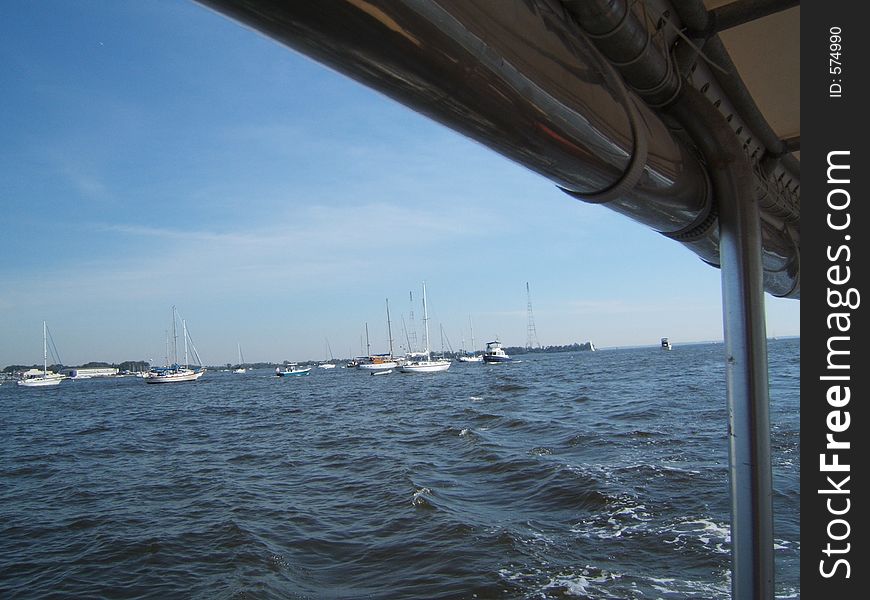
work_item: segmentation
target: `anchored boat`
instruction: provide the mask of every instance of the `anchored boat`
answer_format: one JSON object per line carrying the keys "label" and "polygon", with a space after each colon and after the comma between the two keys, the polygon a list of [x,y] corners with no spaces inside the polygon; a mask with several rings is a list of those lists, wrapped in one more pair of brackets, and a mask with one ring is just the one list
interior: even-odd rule
{"label": "anchored boat", "polygon": [[308,375],[311,371],[311,367],[302,367],[295,363],[287,363],[284,369],[276,366],[275,375],[280,377],[295,376],[303,376]]}
{"label": "anchored boat", "polygon": [[[153,367],[143,377],[145,382],[151,384],[185,382],[196,381],[205,374],[206,369],[201,366],[202,362],[190,338],[185,319],[182,319],[184,350],[184,365],[179,364],[177,354],[177,332],[176,325],[179,317],[174,304],[172,310],[173,352],[173,363],[162,367]],[[189,351],[191,351],[199,364],[198,368],[191,368],[189,360]]]}
{"label": "anchored boat", "polygon": [[504,350],[498,340],[487,342],[485,351],[483,357],[484,362],[492,364],[495,363],[501,363],[510,362],[513,360]]}

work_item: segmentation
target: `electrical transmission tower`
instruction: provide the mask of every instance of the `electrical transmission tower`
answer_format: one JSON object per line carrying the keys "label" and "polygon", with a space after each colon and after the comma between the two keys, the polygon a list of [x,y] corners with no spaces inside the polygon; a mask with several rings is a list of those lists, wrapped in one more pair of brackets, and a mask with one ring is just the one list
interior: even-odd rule
{"label": "electrical transmission tower", "polygon": [[536,331],[528,282],[526,283],[527,295],[527,312],[528,316],[527,337],[527,341],[526,348],[529,349],[536,347],[540,348],[540,344],[537,337]]}

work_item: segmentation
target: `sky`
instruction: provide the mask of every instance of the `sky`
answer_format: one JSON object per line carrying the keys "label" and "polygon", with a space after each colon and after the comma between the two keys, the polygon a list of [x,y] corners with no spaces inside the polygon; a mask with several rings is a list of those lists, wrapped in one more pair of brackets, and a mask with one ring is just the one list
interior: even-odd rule
{"label": "sky", "polygon": [[[599,348],[655,344],[666,335],[674,344],[722,339],[720,273],[684,247],[608,209],[570,198],[541,176],[367,88],[196,3],[186,0],[43,2],[3,2],[0,13],[0,365],[42,363],[42,324],[45,320],[64,365],[131,360],[164,361],[173,305],[177,307],[205,364],[236,363],[240,346],[246,362],[322,360],[364,354],[366,325],[372,353],[389,351],[387,301],[395,352],[405,349],[414,332],[423,341],[422,285],[425,280],[432,350],[473,348],[498,337],[507,346],[527,345],[531,304],[537,342],[545,346],[591,341]],[[768,336],[800,335],[799,302],[765,295]]]}

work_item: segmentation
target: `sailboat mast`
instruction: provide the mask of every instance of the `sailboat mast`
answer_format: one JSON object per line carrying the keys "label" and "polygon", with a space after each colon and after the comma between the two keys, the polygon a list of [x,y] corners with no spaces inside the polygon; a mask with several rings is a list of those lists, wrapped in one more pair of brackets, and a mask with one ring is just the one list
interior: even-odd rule
{"label": "sailboat mast", "polygon": [[183,326],[184,348],[184,358],[185,368],[189,367],[188,352],[188,338],[186,326],[186,320],[182,321]]}
{"label": "sailboat mast", "polygon": [[391,325],[389,309],[389,302],[386,298],[386,308],[388,331],[390,357],[394,356],[393,355],[393,340],[391,330]]}
{"label": "sailboat mast", "polygon": [[472,318],[473,317],[469,316],[469,321],[470,325],[471,335],[472,353],[475,353],[476,351],[474,339],[473,328],[473,323]]}
{"label": "sailboat mast", "polygon": [[43,373],[44,377],[47,377],[47,328],[45,320],[43,323],[44,353],[44,371]]}
{"label": "sailboat mast", "polygon": [[426,292],[425,281],[424,281],[422,286],[423,292],[423,305],[424,317],[423,317],[425,328],[425,349],[427,357],[427,360],[431,360],[430,344],[429,339],[428,310],[427,312]]}
{"label": "sailboat mast", "polygon": [[177,343],[176,315],[175,304],[172,307],[172,320],[173,342],[173,364],[178,364]]}
{"label": "sailboat mast", "polygon": [[370,348],[369,335],[367,322],[365,323],[366,341],[366,354],[367,356],[371,356]]}

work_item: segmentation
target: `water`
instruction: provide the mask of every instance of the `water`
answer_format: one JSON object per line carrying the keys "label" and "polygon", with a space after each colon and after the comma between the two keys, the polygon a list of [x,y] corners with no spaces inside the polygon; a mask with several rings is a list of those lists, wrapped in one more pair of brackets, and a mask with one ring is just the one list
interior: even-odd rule
{"label": "water", "polygon": [[[730,590],[723,345],[676,345],[670,353],[652,348],[530,356],[506,365],[454,364],[447,373],[427,375],[395,374],[373,377],[348,369],[318,370],[302,378],[278,378],[266,371],[242,375],[210,372],[196,384],[148,385],[136,378],[63,382],[57,389],[21,389],[7,383],[0,387],[0,595],[4,598],[485,598],[727,598]],[[777,592],[779,598],[799,598],[799,339],[770,342]]]}

